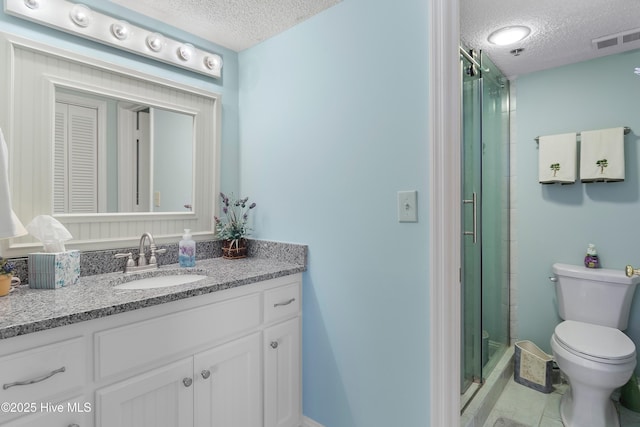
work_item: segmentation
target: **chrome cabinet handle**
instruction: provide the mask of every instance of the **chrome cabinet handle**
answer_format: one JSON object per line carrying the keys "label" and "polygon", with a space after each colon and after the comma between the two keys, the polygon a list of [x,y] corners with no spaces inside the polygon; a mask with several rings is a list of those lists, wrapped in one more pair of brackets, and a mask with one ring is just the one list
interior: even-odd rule
{"label": "chrome cabinet handle", "polygon": [[182,380],[182,381],[185,387],[188,387],[192,385],[193,380],[191,378],[187,377]]}
{"label": "chrome cabinet handle", "polygon": [[3,384],[3,389],[5,390],[15,386],[21,386],[33,384],[41,382],[46,380],[50,378],[59,373],[62,373],[66,371],[66,369],[63,365],[61,368],[54,370],[47,374],[36,378],[23,381],[19,381],[11,383]]}
{"label": "chrome cabinet handle", "polygon": [[295,300],[295,298],[292,298],[285,302],[276,303],[272,306],[274,306],[274,308],[280,306],[285,306],[290,304],[294,302]]}
{"label": "chrome cabinet handle", "polygon": [[201,375],[203,379],[208,379],[210,377],[211,373],[210,371],[205,369],[201,371]]}
{"label": "chrome cabinet handle", "polygon": [[270,346],[274,349],[276,349],[278,346],[279,345],[277,341],[272,341],[270,344]]}
{"label": "chrome cabinet handle", "polygon": [[469,235],[473,236],[473,243],[477,243],[477,193],[473,191],[472,195],[472,199],[463,199],[463,204],[472,204],[473,214],[473,227],[472,231],[464,231],[463,235]]}

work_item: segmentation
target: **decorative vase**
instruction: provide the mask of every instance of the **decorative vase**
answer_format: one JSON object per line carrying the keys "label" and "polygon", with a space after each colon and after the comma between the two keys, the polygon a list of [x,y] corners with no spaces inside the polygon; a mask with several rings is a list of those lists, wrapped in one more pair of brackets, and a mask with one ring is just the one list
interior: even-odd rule
{"label": "decorative vase", "polygon": [[223,241],[223,245],[222,249],[223,253],[223,258],[228,259],[236,259],[245,258],[247,255],[247,241],[243,238],[240,239],[228,240]]}
{"label": "decorative vase", "polygon": [[4,296],[10,293],[12,278],[12,274],[0,274],[0,296]]}

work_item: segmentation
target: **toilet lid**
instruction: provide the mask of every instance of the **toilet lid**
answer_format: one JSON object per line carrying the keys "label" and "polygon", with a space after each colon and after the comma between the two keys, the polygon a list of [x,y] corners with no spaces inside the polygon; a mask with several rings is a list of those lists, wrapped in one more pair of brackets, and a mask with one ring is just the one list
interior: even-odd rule
{"label": "toilet lid", "polygon": [[603,359],[616,360],[625,359],[631,357],[635,352],[635,346],[631,339],[618,329],[598,325],[568,320],[559,324],[555,329],[555,335],[559,342],[566,348],[586,355]]}

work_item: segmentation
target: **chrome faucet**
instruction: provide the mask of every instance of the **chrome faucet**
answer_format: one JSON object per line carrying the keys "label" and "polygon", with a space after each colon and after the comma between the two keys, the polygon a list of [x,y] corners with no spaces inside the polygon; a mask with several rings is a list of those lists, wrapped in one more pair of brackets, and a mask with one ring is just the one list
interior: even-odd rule
{"label": "chrome faucet", "polygon": [[[113,256],[116,258],[122,258],[126,257],[128,258],[125,266],[124,273],[126,273],[149,270],[158,268],[156,254],[161,254],[166,252],[166,248],[158,249],[155,244],[153,237],[150,233],[146,232],[142,234],[140,239],[138,259],[136,264],[133,259],[133,255],[131,252],[127,253],[120,253]],[[145,254],[145,240],[148,240],[150,251],[149,259],[148,262]]]}

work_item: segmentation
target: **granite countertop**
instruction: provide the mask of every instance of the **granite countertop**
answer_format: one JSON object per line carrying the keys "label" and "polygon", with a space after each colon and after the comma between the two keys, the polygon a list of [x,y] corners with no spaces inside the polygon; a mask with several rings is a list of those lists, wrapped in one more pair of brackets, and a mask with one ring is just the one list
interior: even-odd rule
{"label": "granite countertop", "polygon": [[[81,277],[76,284],[53,290],[31,289],[27,286],[18,286],[7,296],[0,298],[0,339],[8,338],[142,308],[240,286],[305,271],[305,264],[288,260],[249,257],[244,259],[230,260],[219,257],[197,261],[196,268],[180,268],[178,264],[169,264],[151,272],[143,272],[126,275],[120,272]],[[202,274],[208,277],[198,281],[182,285],[141,290],[123,290],[113,289],[115,285],[139,278],[151,277],[160,274]]]}

